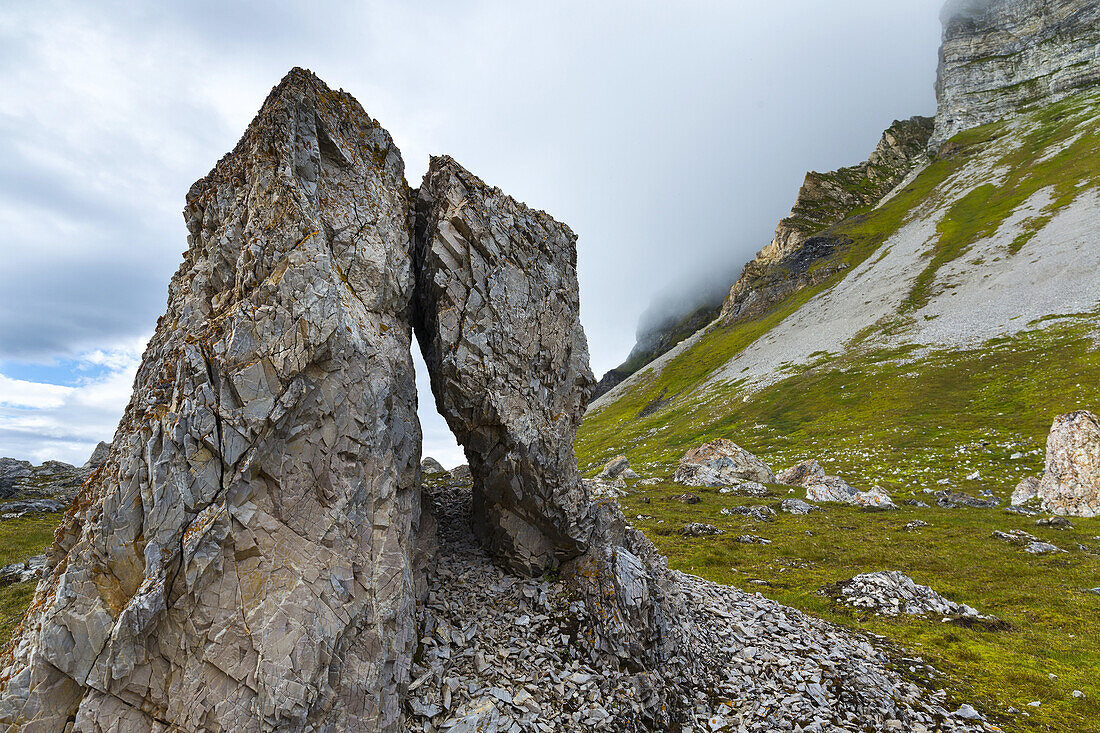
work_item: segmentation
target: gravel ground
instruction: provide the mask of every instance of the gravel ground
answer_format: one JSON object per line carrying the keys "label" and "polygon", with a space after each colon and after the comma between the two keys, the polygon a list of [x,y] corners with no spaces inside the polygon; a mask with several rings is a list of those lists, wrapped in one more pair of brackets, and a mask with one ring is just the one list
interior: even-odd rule
{"label": "gravel ground", "polygon": [[[429,596],[419,615],[421,650],[415,661],[407,704],[408,730],[457,733],[643,730],[644,712],[651,701],[641,676],[592,661],[580,640],[585,632],[587,611],[553,579],[524,579],[509,575],[489,562],[468,531],[469,488],[453,486],[434,490],[433,502],[440,529],[440,549],[428,576]],[[868,637],[854,634],[761,597],[680,573],[674,574],[688,595],[694,630],[693,648],[700,663],[691,678],[677,681],[682,719],[667,729],[682,733],[698,731],[963,731],[997,730],[978,721],[956,716],[944,708],[944,693],[930,692],[893,672],[886,653]],[[937,673],[919,660],[905,660],[905,664],[934,680]]]}

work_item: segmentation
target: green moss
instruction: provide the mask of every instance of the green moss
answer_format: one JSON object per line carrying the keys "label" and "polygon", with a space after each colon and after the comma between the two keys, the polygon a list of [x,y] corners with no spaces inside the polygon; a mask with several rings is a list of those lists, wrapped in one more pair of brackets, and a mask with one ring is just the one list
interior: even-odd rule
{"label": "green moss", "polygon": [[[11,564],[42,553],[52,544],[54,531],[61,518],[60,513],[0,521],[0,566]],[[21,619],[32,598],[36,583],[28,582],[0,588],[0,647],[7,642],[14,627]]]}

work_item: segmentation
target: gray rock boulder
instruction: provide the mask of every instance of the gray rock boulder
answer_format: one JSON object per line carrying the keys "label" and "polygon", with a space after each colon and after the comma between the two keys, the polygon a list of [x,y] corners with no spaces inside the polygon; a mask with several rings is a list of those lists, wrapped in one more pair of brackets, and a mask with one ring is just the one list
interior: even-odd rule
{"label": "gray rock boulder", "polygon": [[1100,418],[1088,411],[1078,411],[1058,416],[1053,423],[1047,442],[1045,472],[1041,480],[1038,492],[1044,510],[1059,515],[1092,517],[1100,515]]}
{"label": "gray rock boulder", "polygon": [[625,479],[634,479],[638,478],[638,474],[631,469],[628,458],[624,455],[620,455],[613,458],[605,464],[603,468],[596,478],[600,480],[611,480],[620,478]]}
{"label": "gray rock boulder", "polygon": [[17,636],[0,684],[0,721],[23,730],[88,730],[259,730],[401,731],[401,702],[415,646],[413,545],[419,518],[417,478],[420,439],[407,313],[412,290],[408,189],[400,156],[387,133],[346,93],[331,90],[308,72],[296,68],[273,90],[237,146],[188,192],[185,213],[189,248],[169,287],[168,306],[145,353],[134,391],[108,455],[60,526],[32,606]]}
{"label": "gray rock boulder", "polygon": [[680,460],[672,481],[689,486],[710,487],[736,485],[751,481],[762,483],[776,483],[776,477],[770,468],[762,461],[752,454],[728,439],[719,439],[690,450]]}
{"label": "gray rock boulder", "polygon": [[784,471],[777,476],[777,481],[782,484],[794,486],[801,486],[826,478],[826,472],[816,459],[810,459]]}
{"label": "gray rock boulder", "polygon": [[789,498],[782,500],[780,507],[781,511],[795,515],[807,515],[815,511],[824,511],[819,507],[815,506],[799,499],[793,499]]}
{"label": "gray rock boulder", "polygon": [[1010,501],[1011,506],[1022,506],[1039,497],[1040,480],[1035,477],[1027,477],[1020,481],[1012,493]]}
{"label": "gray rock boulder", "polygon": [[717,536],[725,533],[724,531],[708,523],[693,522],[684,524],[681,529],[680,534],[685,537],[694,537]]}
{"label": "gray rock boulder", "polygon": [[881,571],[861,574],[846,581],[826,587],[825,592],[845,605],[886,616],[915,615],[958,616],[972,618],[989,618],[978,613],[973,607],[948,600],[929,587],[916,583],[909,577],[897,571]]}
{"label": "gray rock boulder", "polygon": [[46,555],[42,554],[31,557],[24,561],[0,567],[0,587],[5,587],[13,584],[38,580],[46,566]]}
{"label": "gray rock boulder", "polygon": [[421,462],[421,471],[426,474],[445,473],[446,469],[435,459],[431,457],[425,457]]}
{"label": "gray rock boulder", "polygon": [[517,573],[538,574],[584,552],[591,527],[590,506],[576,463],[573,440],[595,382],[588,361],[587,343],[579,319],[575,235],[568,227],[488,186],[449,157],[433,157],[418,194],[415,222],[417,262],[417,335],[427,365],[437,406],[468,455],[474,485],[473,516],[474,530],[491,554]]}
{"label": "gray rock boulder", "polygon": [[812,459],[803,462],[781,473],[778,478],[779,483],[795,486],[803,486],[806,490],[806,500],[812,502],[829,502],[850,504],[870,510],[892,509],[897,508],[889,495],[878,486],[864,492],[858,491],[841,478],[836,476],[828,476],[817,460]]}

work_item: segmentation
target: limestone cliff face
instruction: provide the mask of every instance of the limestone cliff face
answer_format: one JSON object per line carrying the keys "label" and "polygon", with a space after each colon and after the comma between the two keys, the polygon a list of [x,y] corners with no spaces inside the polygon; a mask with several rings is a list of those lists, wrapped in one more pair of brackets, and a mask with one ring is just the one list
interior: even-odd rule
{"label": "limestone cliff face", "polygon": [[937,145],[963,130],[993,121],[1022,106],[1041,100],[1051,101],[1080,88],[1100,82],[1100,4],[1092,0],[953,0],[944,7],[942,15],[944,26],[937,83],[938,110],[932,144]]}
{"label": "limestone cliff face", "polygon": [[808,172],[789,216],[779,222],[772,242],[758,253],[755,259],[747,263],[740,278],[732,287],[720,313],[721,320],[729,322],[762,314],[772,305],[793,292],[832,275],[840,265],[810,267],[833,253],[844,241],[825,232],[827,228],[841,221],[859,208],[872,206],[886,196],[923,160],[933,125],[932,118],[914,117],[905,121],[895,121],[884,133],[878,145],[866,161],[858,165],[827,173]]}
{"label": "limestone cliff face", "polygon": [[91,478],[59,529],[47,573],[2,665],[0,720],[17,729],[102,731],[399,730],[400,702],[415,644],[412,551],[419,513],[418,473],[420,442],[407,310],[412,291],[408,190],[400,156],[387,133],[347,94],[331,90],[308,72],[296,68],[274,89],[236,148],[189,191],[185,210],[190,246],[169,288],[169,299],[136,377],[134,392],[103,466]]}

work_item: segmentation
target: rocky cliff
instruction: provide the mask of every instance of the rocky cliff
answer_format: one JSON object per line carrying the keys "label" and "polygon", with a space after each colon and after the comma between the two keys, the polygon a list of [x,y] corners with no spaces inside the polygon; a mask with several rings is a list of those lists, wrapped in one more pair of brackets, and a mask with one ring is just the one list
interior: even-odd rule
{"label": "rocky cliff", "polygon": [[773,240],[747,264],[722,306],[720,316],[724,323],[761,315],[786,296],[826,278],[846,266],[841,261],[826,261],[848,242],[844,237],[826,230],[859,210],[868,209],[878,203],[926,159],[925,149],[932,131],[933,119],[924,117],[914,117],[905,121],[895,121],[884,133],[877,147],[864,163],[827,173],[808,172],[789,216],[778,223]]}
{"label": "rocky cliff", "polygon": [[1053,101],[1077,89],[1089,86],[1100,80],[1100,5],[1093,0],[951,0],[942,11],[944,26],[937,82],[938,111],[932,145],[937,146],[960,131],[1000,119],[1010,112],[1037,101]]}

